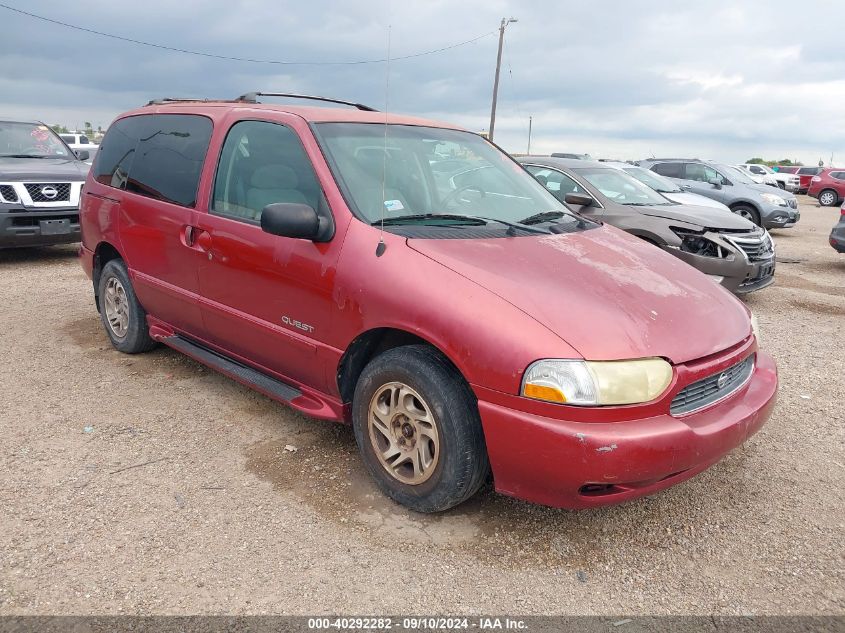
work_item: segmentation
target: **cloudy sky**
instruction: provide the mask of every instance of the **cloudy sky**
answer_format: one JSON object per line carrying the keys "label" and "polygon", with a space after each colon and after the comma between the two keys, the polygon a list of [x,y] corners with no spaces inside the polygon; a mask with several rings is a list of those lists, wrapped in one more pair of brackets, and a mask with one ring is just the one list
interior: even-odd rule
{"label": "cloudy sky", "polygon": [[[753,156],[798,159],[814,165],[820,158],[845,164],[845,59],[836,25],[845,23],[845,2],[830,0],[714,0],[704,3],[680,3],[675,0],[375,0],[367,2],[264,0],[146,0],[140,3],[94,1],[0,0],[2,4],[71,24],[124,37],[223,56],[294,62],[343,62],[384,59],[387,49],[389,24],[394,58],[437,49],[483,36],[475,42],[437,53],[393,62],[390,68],[389,109],[446,120],[480,132],[488,127],[499,20],[506,16],[519,18],[506,33],[495,140],[511,152],[526,152],[529,116],[533,117],[532,152],[583,151],[595,157],[634,159],[655,155],[692,156],[738,162]],[[0,116],[33,118],[74,127],[88,120],[105,128],[116,114],[158,96],[233,97],[251,90],[306,92],[359,101],[384,109],[386,64],[276,64],[216,59],[148,47],[77,31],[0,8]]]}

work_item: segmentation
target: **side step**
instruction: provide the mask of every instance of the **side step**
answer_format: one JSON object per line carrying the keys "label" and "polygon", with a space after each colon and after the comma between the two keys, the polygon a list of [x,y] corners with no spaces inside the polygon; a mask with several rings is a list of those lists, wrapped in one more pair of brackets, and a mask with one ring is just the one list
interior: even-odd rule
{"label": "side step", "polygon": [[302,392],[298,389],[234,360],[178,335],[174,335],[158,339],[163,343],[243,383],[253,387],[271,397],[283,401],[289,402],[296,398],[302,396]]}

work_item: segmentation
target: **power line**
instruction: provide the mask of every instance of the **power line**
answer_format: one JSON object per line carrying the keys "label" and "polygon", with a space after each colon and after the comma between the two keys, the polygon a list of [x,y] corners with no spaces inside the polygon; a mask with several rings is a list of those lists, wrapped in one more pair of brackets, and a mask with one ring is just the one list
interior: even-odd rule
{"label": "power line", "polygon": [[[26,16],[56,25],[111,39],[164,50],[203,57],[224,60],[262,64],[323,66],[332,65],[357,65],[383,63],[388,59],[344,61],[287,61],[247,58],[222,55],[186,49],[153,43],[103,32],[75,25],[32,13],[0,3],[1,8]],[[442,52],[470,44],[495,34],[495,30],[471,39],[432,50],[391,58],[391,61],[396,61],[410,59]]]}

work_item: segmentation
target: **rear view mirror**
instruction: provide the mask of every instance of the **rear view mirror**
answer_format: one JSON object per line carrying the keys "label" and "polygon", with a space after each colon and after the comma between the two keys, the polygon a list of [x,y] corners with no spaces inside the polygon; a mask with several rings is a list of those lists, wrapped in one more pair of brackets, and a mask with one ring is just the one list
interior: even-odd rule
{"label": "rear view mirror", "polygon": [[75,150],[74,152],[77,158],[80,160],[84,161],[89,159],[90,157],[90,153],[86,150]]}
{"label": "rear view mirror", "polygon": [[320,219],[315,210],[307,204],[291,203],[275,203],[266,206],[262,211],[260,221],[262,230],[267,233],[284,237],[313,240],[317,239],[320,233]]}
{"label": "rear view mirror", "polygon": [[594,200],[590,194],[570,192],[565,195],[564,201],[567,203],[575,206],[588,207],[594,205]]}

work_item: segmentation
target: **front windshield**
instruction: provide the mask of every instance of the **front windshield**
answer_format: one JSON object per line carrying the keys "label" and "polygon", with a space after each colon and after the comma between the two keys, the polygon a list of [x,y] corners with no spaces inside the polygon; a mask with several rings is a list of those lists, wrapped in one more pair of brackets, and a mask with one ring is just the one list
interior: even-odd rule
{"label": "front windshield", "polygon": [[682,190],[674,182],[650,170],[639,167],[623,167],[624,171],[647,186],[656,191],[662,193],[678,193]]}
{"label": "front windshield", "polygon": [[482,224],[486,221],[518,223],[526,219],[535,224],[538,214],[549,214],[549,221],[576,226],[584,222],[575,216],[519,165],[483,138],[471,133],[449,129],[402,125],[388,125],[386,139],[384,124],[354,123],[321,123],[314,126],[336,178],[357,216],[367,223],[414,221],[436,226],[461,224],[463,218]]}
{"label": "front windshield", "polygon": [[675,204],[666,198],[623,171],[615,168],[576,168],[575,171],[601,192],[605,196],[611,200],[620,204],[632,206],[661,206]]}
{"label": "front windshield", "polygon": [[0,121],[0,157],[33,158],[68,158],[70,155],[66,147],[54,132],[46,126],[41,124]]}
{"label": "front windshield", "polygon": [[748,184],[752,185],[757,184],[741,169],[728,165],[719,165],[718,167],[728,179],[739,182],[743,184]]}

